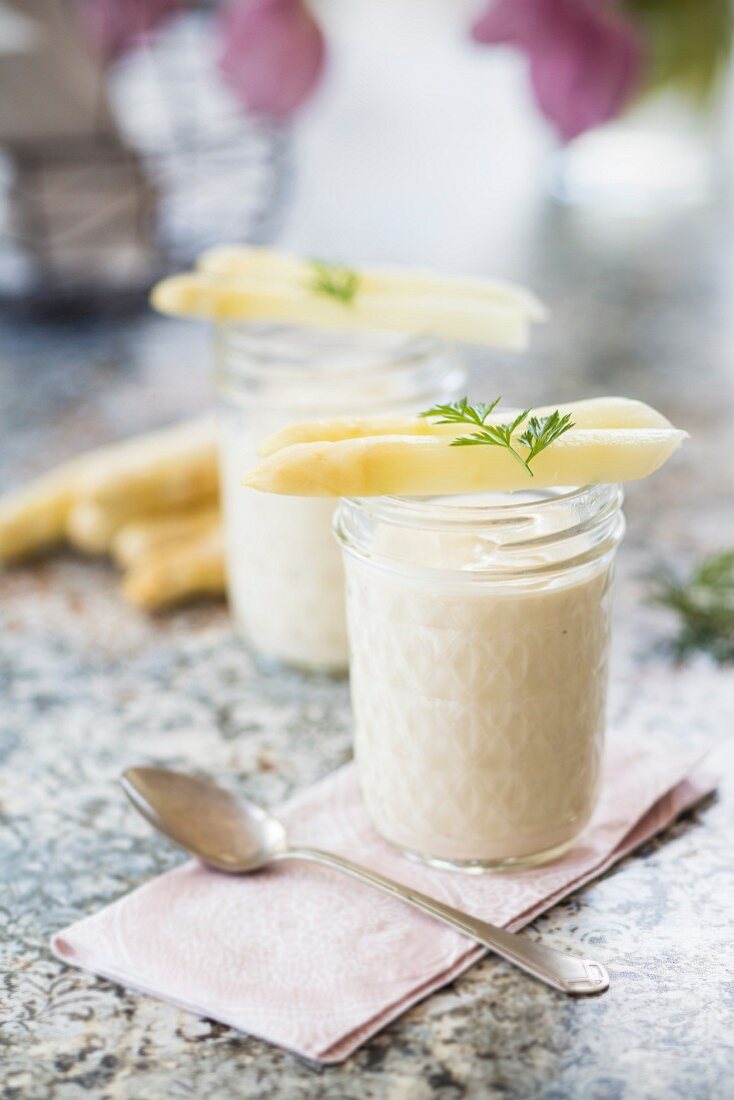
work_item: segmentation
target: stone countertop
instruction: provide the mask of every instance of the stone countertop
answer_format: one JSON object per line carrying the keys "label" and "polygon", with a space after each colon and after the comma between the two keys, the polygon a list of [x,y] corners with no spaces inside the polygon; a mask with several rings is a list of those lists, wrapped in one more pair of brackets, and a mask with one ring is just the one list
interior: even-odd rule
{"label": "stone countertop", "polygon": [[[6,1100],[231,1096],[395,1100],[502,1096],[590,1100],[711,1100],[732,1095],[731,844],[734,832],[730,768],[721,792],[617,868],[534,923],[534,931],[554,942],[583,946],[609,963],[611,991],[599,999],[571,1001],[491,957],[394,1023],[341,1066],[320,1069],[269,1045],[63,966],[49,955],[49,935],[182,859],[127,807],[114,780],[124,766],[140,759],[234,775],[253,798],[271,805],[347,760],[351,749],[347,684],[256,668],[221,606],[207,603],[150,620],[123,605],[111,567],[64,555],[0,576],[0,945],[4,969],[0,997],[0,1083]],[[540,217],[525,276],[555,311],[531,355],[517,365],[505,356],[476,356],[477,385],[516,403],[617,392],[649,399],[691,432],[693,440],[660,475],[628,493],[629,532],[620,557],[616,662],[642,669],[672,624],[642,605],[642,573],[661,558],[682,562],[734,542],[731,457],[734,410],[727,218],[713,212],[674,228],[660,227],[632,243],[597,241],[557,210]],[[87,446],[187,414],[209,399],[205,335],[199,328],[143,316],[33,327],[5,324],[0,354],[0,432],[3,487]]]}

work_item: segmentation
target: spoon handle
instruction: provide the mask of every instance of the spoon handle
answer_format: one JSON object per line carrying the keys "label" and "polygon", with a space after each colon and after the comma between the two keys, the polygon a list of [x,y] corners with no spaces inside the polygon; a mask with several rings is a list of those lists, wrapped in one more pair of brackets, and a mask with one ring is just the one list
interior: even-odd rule
{"label": "spoon handle", "polygon": [[548,947],[500,928],[467,914],[418,891],[335,854],[308,848],[291,848],[278,853],[276,859],[303,859],[338,869],[355,878],[367,882],[421,910],[462,932],[535,977],[561,991],[573,995],[595,994],[603,991],[609,987],[609,976],[603,966],[591,960]]}

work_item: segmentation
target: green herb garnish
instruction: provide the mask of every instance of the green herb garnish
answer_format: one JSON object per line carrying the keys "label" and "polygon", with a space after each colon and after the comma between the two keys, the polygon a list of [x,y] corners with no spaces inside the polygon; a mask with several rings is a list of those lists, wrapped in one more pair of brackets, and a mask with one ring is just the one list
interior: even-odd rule
{"label": "green herb garnish", "polygon": [[718,662],[734,661],[734,549],[706,558],[686,579],[682,579],[667,568],[660,569],[653,577],[653,588],[649,602],[676,612],[680,620],[678,637],[673,641],[673,649],[678,657],[697,650],[709,652]]}
{"label": "green herb garnish", "polygon": [[518,442],[530,449],[525,461],[528,465],[535,457],[539,453],[551,444],[574,425],[570,414],[561,415],[557,409],[547,416],[542,418],[531,416],[524,431],[518,438]]}
{"label": "green herb garnish", "polygon": [[[536,456],[574,425],[570,414],[561,415],[558,410],[545,417],[530,416],[531,409],[524,410],[510,422],[503,424],[486,424],[487,419],[500,402],[500,397],[489,403],[469,404],[468,399],[464,397],[455,402],[435,406],[419,415],[423,417],[437,417],[437,423],[468,423],[481,429],[470,434],[458,436],[450,442],[450,446],[491,445],[504,447],[525,469],[530,477],[534,476],[529,465]],[[525,429],[514,441],[529,449],[525,457],[513,447],[513,435],[529,416]]]}
{"label": "green herb garnish", "polygon": [[466,396],[454,402],[436,405],[418,415],[423,418],[433,417],[438,418],[437,423],[445,424],[450,423],[471,423],[482,427],[488,417],[494,410],[501,400],[500,396],[491,403],[485,403],[479,402],[474,405],[470,405]]}
{"label": "green herb garnish", "polygon": [[313,260],[309,262],[313,270],[313,278],[308,288],[317,293],[331,297],[343,304],[348,305],[352,303],[359,289],[359,275],[354,271],[350,269],[318,260]]}

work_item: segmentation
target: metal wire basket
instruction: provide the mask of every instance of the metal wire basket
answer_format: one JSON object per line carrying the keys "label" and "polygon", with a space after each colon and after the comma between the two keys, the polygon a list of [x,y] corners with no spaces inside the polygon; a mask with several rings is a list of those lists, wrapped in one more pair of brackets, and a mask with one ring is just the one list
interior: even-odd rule
{"label": "metal wire basket", "polygon": [[224,241],[266,242],[274,236],[285,207],[290,175],[290,134],[284,126],[249,116],[227,91],[216,69],[216,45],[211,18],[204,12],[189,12],[175,20],[144,47],[134,51],[110,71],[106,93],[116,119],[119,139],[52,140],[14,151],[12,161],[0,162],[0,304],[66,311],[139,299],[160,275],[187,265],[207,246]]}

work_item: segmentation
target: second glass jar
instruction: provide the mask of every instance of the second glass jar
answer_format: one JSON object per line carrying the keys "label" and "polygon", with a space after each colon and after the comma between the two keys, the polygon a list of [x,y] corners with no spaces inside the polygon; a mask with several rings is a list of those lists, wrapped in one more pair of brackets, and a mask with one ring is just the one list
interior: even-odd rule
{"label": "second glass jar", "polygon": [[242,473],[257,461],[257,446],[266,436],[292,422],[340,416],[410,414],[458,395],[464,383],[464,372],[443,345],[431,339],[381,333],[329,332],[273,326],[221,325],[215,333],[215,380],[221,400],[221,475],[230,604],[239,627],[259,655],[305,670],[338,673],[349,667],[342,562],[332,534],[334,500],[272,496],[241,486]]}

